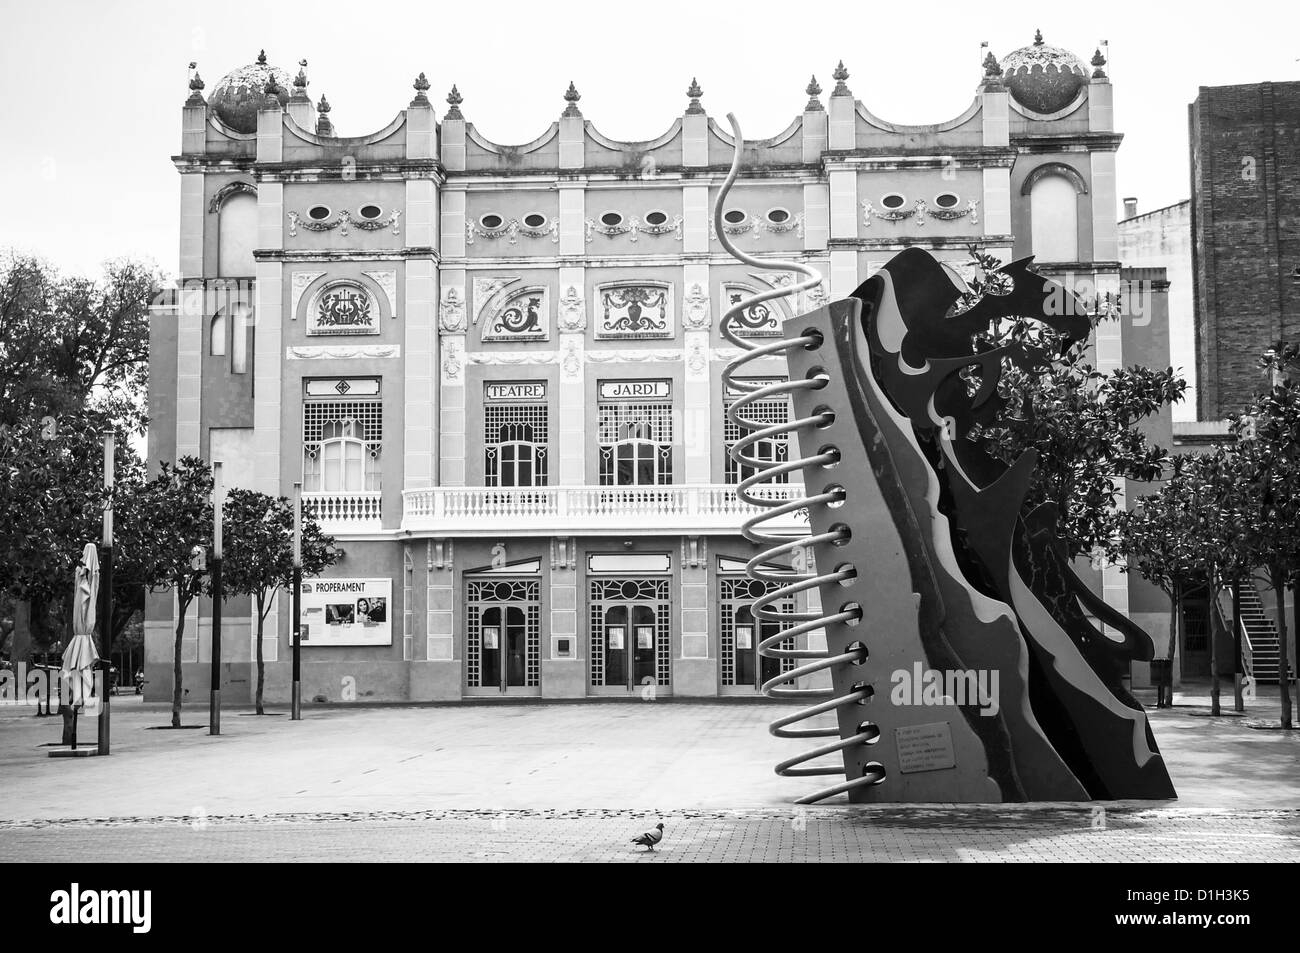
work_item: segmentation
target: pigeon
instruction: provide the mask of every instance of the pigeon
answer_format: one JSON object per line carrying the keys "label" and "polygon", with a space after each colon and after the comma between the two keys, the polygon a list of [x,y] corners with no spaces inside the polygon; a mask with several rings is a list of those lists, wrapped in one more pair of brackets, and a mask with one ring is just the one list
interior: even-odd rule
{"label": "pigeon", "polygon": [[663,837],[664,824],[662,822],[657,824],[655,829],[642,834],[632,839],[632,843],[646,846],[650,852],[654,850],[655,845],[659,843]]}

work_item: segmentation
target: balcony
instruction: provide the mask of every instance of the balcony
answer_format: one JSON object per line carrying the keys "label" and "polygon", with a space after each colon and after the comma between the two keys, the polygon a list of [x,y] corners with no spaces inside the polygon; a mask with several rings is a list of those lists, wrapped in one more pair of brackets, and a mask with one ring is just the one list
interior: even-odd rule
{"label": "balcony", "polygon": [[335,492],[303,492],[302,497],[304,510],[310,508],[323,531],[330,534],[345,533],[373,532],[381,530],[381,491],[339,491]]}
{"label": "balcony", "polygon": [[[438,487],[404,491],[403,531],[462,536],[537,535],[616,535],[647,533],[671,535],[737,532],[744,520],[762,511],[739,500],[733,485],[707,484],[699,485],[627,486],[563,486],[520,488]],[[797,512],[764,524],[770,531],[797,534],[808,532],[807,516]],[[803,496],[802,484],[757,487],[753,495],[784,502]]]}

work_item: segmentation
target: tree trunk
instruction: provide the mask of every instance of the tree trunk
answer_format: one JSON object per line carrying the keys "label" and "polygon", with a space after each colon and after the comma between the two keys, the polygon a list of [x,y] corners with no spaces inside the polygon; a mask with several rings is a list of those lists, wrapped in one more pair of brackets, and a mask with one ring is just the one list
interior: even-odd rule
{"label": "tree trunk", "polygon": [[178,618],[175,631],[174,654],[173,683],[172,717],[171,726],[176,729],[181,727],[180,717],[182,702],[182,644],[186,611],[188,607],[188,600],[183,603],[178,603]]}
{"label": "tree trunk", "polygon": [[1222,628],[1222,623],[1218,606],[1218,599],[1221,592],[1221,588],[1211,588],[1208,603],[1210,622],[1211,704],[1211,716],[1221,716],[1220,696],[1221,692],[1219,666],[1218,644]]}
{"label": "tree trunk", "polygon": [[258,617],[256,639],[256,673],[257,677],[255,701],[257,715],[264,715],[264,668],[263,645],[262,641],[265,615],[264,604],[265,600],[263,595],[259,593],[257,601],[257,609]]}
{"label": "tree trunk", "polygon": [[11,660],[16,667],[19,662],[29,663],[31,659],[32,634],[31,629],[31,606],[29,601],[20,599],[14,601],[14,628],[12,637]]}
{"label": "tree trunk", "polygon": [[1232,615],[1232,639],[1234,658],[1233,670],[1234,674],[1234,710],[1239,713],[1245,711],[1242,677],[1241,612],[1241,583],[1239,579],[1233,579],[1231,591]]}
{"label": "tree trunk", "polygon": [[1287,575],[1282,567],[1271,566],[1269,569],[1270,579],[1276,598],[1275,613],[1279,644],[1279,688],[1281,707],[1281,728],[1289,730],[1293,728],[1292,705],[1289,684],[1289,675],[1291,671],[1285,601]]}

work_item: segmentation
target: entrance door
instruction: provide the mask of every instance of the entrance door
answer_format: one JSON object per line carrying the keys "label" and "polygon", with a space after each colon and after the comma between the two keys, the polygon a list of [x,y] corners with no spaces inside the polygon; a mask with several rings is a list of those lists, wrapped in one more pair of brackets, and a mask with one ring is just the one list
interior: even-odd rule
{"label": "entrance door", "polygon": [[538,694],[540,689],[540,635],[538,594],[539,584],[535,581],[473,580],[468,583],[467,603],[466,680],[467,693],[476,695],[501,693]]}
{"label": "entrance door", "polygon": [[[756,618],[753,608],[753,601],[777,588],[778,584],[754,580],[723,578],[720,582],[721,635],[720,639],[721,685],[723,694],[751,694],[761,690],[762,684],[795,667],[795,660],[770,658],[759,653],[759,645],[765,640],[776,636],[791,625],[774,620]],[[786,598],[770,606],[778,612],[793,612],[793,600]],[[781,642],[781,648],[795,648],[794,639]]]}
{"label": "entrance door", "polygon": [[669,659],[670,612],[667,600],[668,580],[624,580],[596,580],[591,583],[592,688],[600,694],[628,693],[653,685],[657,693],[668,686],[670,668]]}

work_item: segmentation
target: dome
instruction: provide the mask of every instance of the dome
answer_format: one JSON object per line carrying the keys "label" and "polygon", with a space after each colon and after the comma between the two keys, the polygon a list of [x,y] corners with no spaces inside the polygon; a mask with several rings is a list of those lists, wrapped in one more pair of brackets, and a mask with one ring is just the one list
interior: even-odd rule
{"label": "dome", "polygon": [[1069,51],[1045,44],[1039,31],[1033,44],[1010,52],[1002,61],[1003,81],[1019,104],[1034,112],[1043,114],[1054,113],[1070,105],[1088,80],[1088,73],[1081,61]]}
{"label": "dome", "polygon": [[277,98],[282,108],[288,102],[292,80],[288,72],[267,64],[265,53],[261,52],[256,63],[236,69],[225,76],[216,85],[209,99],[209,105],[226,126],[240,133],[251,134],[257,131],[257,111],[272,100],[265,90],[268,78],[274,76],[278,89]]}

